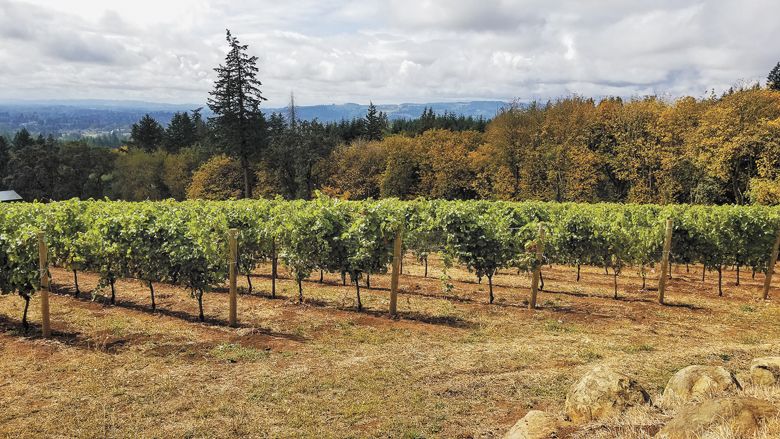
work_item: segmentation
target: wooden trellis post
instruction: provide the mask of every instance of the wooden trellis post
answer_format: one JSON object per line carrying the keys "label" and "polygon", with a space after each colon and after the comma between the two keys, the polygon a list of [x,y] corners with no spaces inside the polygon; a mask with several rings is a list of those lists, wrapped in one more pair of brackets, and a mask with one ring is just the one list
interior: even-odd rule
{"label": "wooden trellis post", "polygon": [[391,284],[390,309],[390,316],[397,316],[397,295],[399,282],[402,245],[402,238],[401,231],[398,231],[394,240]]}
{"label": "wooden trellis post", "polygon": [[666,224],[665,238],[664,242],[658,288],[658,300],[660,304],[664,304],[664,300],[667,277],[669,269],[669,258],[671,249],[671,245],[673,228],[673,219],[667,219]]}
{"label": "wooden trellis post", "polygon": [[51,335],[49,301],[49,292],[50,286],[48,268],[48,250],[46,245],[44,232],[40,231],[38,235],[39,261],[40,281],[41,310],[42,328],[42,334],[44,338],[49,338]]}
{"label": "wooden trellis post", "polygon": [[228,233],[229,249],[229,309],[229,325],[234,328],[237,324],[237,258],[238,254],[237,249],[237,229],[230,229]]}
{"label": "wooden trellis post", "polygon": [[769,290],[771,285],[772,279],[774,272],[774,268],[777,261],[778,252],[780,249],[780,230],[779,228],[777,235],[770,257],[764,284],[763,289],[763,299],[766,300],[769,298]]}
{"label": "wooden trellis post", "polygon": [[276,286],[277,272],[278,260],[275,237],[272,241],[272,255],[271,259],[272,267],[272,292],[271,294],[272,298],[276,298]]}
{"label": "wooden trellis post", "polygon": [[531,287],[531,294],[528,307],[532,310],[536,308],[537,297],[541,275],[541,269],[543,258],[545,232],[542,224],[539,225],[537,244],[536,247],[536,266],[533,272]]}

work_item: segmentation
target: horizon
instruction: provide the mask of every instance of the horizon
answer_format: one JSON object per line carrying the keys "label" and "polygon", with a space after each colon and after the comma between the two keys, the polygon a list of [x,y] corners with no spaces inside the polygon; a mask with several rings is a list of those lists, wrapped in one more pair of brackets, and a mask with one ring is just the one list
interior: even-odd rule
{"label": "horizon", "polygon": [[671,98],[721,93],[738,83],[762,83],[777,57],[768,44],[764,50],[755,42],[770,39],[780,4],[759,0],[739,3],[655,0],[651,2],[607,2],[595,5],[562,0],[553,4],[531,0],[446,3],[431,1],[418,4],[404,0],[391,2],[315,1],[286,5],[269,2],[173,1],[163,3],[140,0],[129,4],[115,0],[106,1],[0,0],[0,63],[6,66],[0,74],[0,99],[128,100],[175,105],[205,102],[214,79],[213,69],[223,61],[225,53],[224,29],[229,28],[258,60],[267,108],[284,108],[292,91],[301,106],[375,102],[380,104],[487,101],[544,101],[571,95],[600,99],[607,96],[633,97],[659,94]]}
{"label": "horizon", "polygon": [[[207,105],[205,102],[201,104],[193,102],[176,102],[130,99],[96,99],[84,98],[62,99],[8,99],[0,98],[0,105],[15,105],[19,104],[40,105],[58,105],[67,106],[76,105],[73,103],[118,104],[146,104],[176,107],[201,106],[207,110]],[[419,105],[456,104],[481,103],[498,103],[509,104],[512,100],[489,99],[491,100],[465,100],[405,102],[374,102],[370,101],[364,102],[339,102],[303,104],[295,104],[296,107],[339,106],[346,106],[350,105],[361,106],[367,106],[373,103],[376,107],[387,106]],[[265,108],[277,109],[286,107],[289,105],[270,106],[266,105],[262,105],[260,109]]]}

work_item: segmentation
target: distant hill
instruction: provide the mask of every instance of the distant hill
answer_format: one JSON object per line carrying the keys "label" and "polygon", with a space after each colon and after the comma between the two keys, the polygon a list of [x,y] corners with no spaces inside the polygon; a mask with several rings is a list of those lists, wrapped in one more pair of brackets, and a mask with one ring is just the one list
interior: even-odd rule
{"label": "distant hill", "polygon": [[[425,108],[432,108],[437,115],[446,112],[465,116],[482,117],[488,119],[493,118],[500,109],[505,106],[507,102],[495,101],[471,101],[467,102],[431,103],[376,104],[377,108],[388,115],[388,119],[416,118],[420,116]],[[302,119],[308,120],[317,119],[323,122],[328,122],[364,117],[368,109],[368,105],[349,103],[340,104],[305,106],[300,106],[296,108],[298,116]],[[271,112],[286,112],[287,108],[272,108],[264,110]]]}
{"label": "distant hill", "polygon": [[[147,112],[164,125],[168,123],[175,112],[203,108],[202,114],[207,117],[211,114],[205,105],[191,104],[170,104],[135,101],[89,100],[68,100],[6,101],[0,100],[0,133],[13,133],[24,127],[36,134],[71,137],[101,135],[106,134],[127,135],[132,124],[138,121]],[[413,118],[419,117],[427,106],[439,114],[446,112],[458,115],[491,118],[507,103],[498,101],[471,101],[469,102],[378,104],[377,108],[387,114],[390,119]],[[308,120],[317,119],[323,122],[329,122],[364,117],[369,105],[348,103],[342,104],[304,106],[297,107],[297,114],[302,119]],[[279,112],[285,113],[287,108],[263,108],[264,113]]]}
{"label": "distant hill", "polygon": [[132,124],[148,113],[163,124],[167,124],[176,111],[188,111],[199,107],[195,105],[179,105],[126,101],[86,101],[0,101],[0,133],[12,133],[24,128],[35,134],[53,135],[57,137],[73,137],[109,134],[126,135],[129,131]]}

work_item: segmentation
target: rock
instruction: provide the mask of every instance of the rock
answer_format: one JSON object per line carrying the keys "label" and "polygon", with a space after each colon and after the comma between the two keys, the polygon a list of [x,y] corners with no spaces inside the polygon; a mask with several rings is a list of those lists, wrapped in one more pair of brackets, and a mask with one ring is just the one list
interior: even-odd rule
{"label": "rock", "polygon": [[650,398],[646,391],[628,376],[615,372],[604,366],[597,366],[585,375],[570,388],[566,398],[565,409],[567,416],[575,423],[587,422],[619,414],[629,407],[649,403]]}
{"label": "rock", "polygon": [[698,439],[708,432],[726,427],[730,429],[738,437],[747,437],[753,435],[765,419],[778,413],[777,408],[767,401],[748,397],[730,397],[705,401],[697,405],[684,408],[668,423],[659,432],[655,437],[661,439]]}
{"label": "rock", "polygon": [[504,439],[544,439],[557,438],[561,424],[559,420],[550,414],[537,410],[530,411],[514,425],[504,437]]}
{"label": "rock", "polygon": [[780,384],[780,357],[765,357],[752,360],[750,368],[750,373],[753,384],[758,385],[763,385],[768,386]]}
{"label": "rock", "polygon": [[668,406],[685,403],[695,399],[700,399],[708,397],[719,396],[726,392],[742,389],[735,376],[725,368],[718,366],[712,366],[692,365],[679,370],[668,382],[663,394],[663,403]]}

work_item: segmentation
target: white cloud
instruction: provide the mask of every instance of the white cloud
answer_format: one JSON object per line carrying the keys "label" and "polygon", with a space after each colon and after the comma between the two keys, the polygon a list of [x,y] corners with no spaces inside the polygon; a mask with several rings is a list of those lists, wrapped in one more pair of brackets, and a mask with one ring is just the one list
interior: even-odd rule
{"label": "white cloud", "polygon": [[568,0],[393,0],[300,0],[295,2],[218,0],[101,0],[0,0],[0,98],[113,98],[198,103],[204,102],[214,77],[213,69],[225,55],[224,29],[228,27],[261,59],[261,81],[270,106],[283,106],[293,90],[299,103],[432,101],[462,99],[543,99],[574,93],[599,97],[607,94],[632,95],[651,93],[702,95],[708,89],[722,90],[740,80],[762,80],[779,58],[773,45],[780,4],[769,0],[704,0],[592,1]]}

